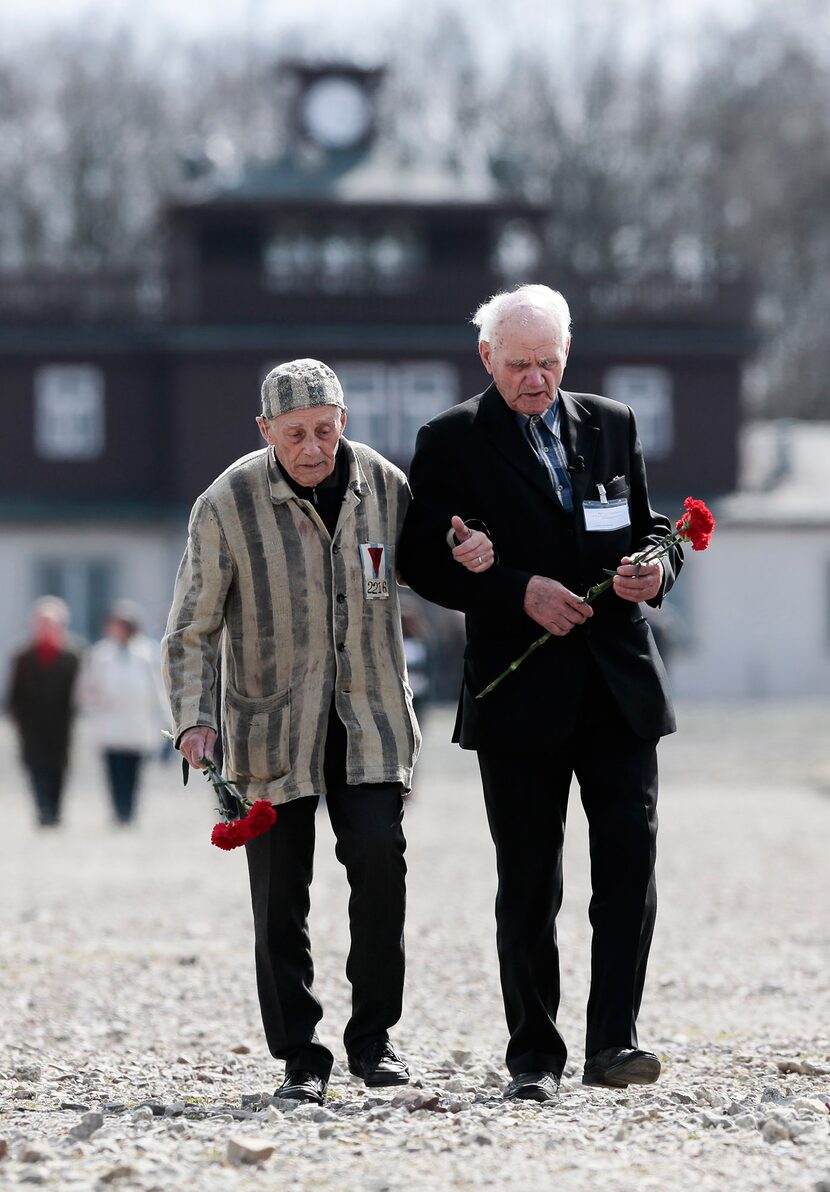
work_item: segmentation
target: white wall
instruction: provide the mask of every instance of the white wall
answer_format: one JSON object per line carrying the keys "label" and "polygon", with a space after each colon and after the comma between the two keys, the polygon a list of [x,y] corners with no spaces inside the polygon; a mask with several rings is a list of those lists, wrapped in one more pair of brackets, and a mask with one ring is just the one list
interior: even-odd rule
{"label": "white wall", "polygon": [[2,563],[2,582],[0,586],[0,699],[5,688],[10,655],[19,643],[27,637],[38,561],[44,559],[98,558],[111,561],[114,566],[114,598],[130,598],[140,605],[145,615],[145,632],[158,639],[163,631],[172,595],[173,580],[186,540],[186,523],[183,518],[180,528],[150,523],[101,525],[95,524],[0,527],[0,559]]}
{"label": "white wall", "polygon": [[[707,552],[689,552],[677,585],[684,587],[682,606],[688,614],[688,645],[673,651],[670,668],[673,689],[678,698],[784,698],[800,696],[830,696],[830,526],[760,527],[732,524],[721,520]],[[187,536],[184,518],[181,525],[46,526],[0,529],[1,580],[0,585],[0,690],[4,689],[10,652],[27,633],[36,560],[45,556],[97,556],[113,559],[116,571],[116,597],[131,597],[145,609],[147,633],[160,637],[169,607],[175,574]]]}
{"label": "white wall", "polygon": [[673,689],[678,698],[780,698],[830,695],[830,525],[773,527],[719,523],[708,551],[696,554],[690,550],[678,583],[688,587],[684,601],[689,614],[690,648],[674,652],[670,666]]}

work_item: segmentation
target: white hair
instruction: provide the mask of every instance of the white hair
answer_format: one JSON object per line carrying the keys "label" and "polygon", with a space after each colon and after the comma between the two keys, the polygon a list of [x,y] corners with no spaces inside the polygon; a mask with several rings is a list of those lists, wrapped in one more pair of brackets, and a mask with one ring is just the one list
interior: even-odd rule
{"label": "white hair", "polygon": [[528,314],[542,312],[550,317],[558,329],[561,343],[565,344],[570,333],[571,319],[568,304],[561,293],[541,284],[519,285],[512,290],[496,293],[478,308],[470,322],[479,328],[479,343],[485,341],[492,344],[502,323],[513,314],[522,311]]}
{"label": "white hair", "polygon": [[45,618],[55,623],[67,627],[70,621],[70,610],[68,604],[60,597],[49,595],[37,599],[32,608],[32,616]]}

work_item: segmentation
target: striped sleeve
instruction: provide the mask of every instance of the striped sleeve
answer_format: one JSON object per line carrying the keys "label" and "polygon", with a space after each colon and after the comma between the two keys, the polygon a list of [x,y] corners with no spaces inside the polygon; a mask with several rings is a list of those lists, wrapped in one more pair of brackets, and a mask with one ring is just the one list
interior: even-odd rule
{"label": "striped sleeve", "polygon": [[223,624],[225,603],[233,575],[231,556],[215,510],[205,497],[201,497],[194,506],[190,519],[187,545],[177,575],[172,606],[162,647],[162,668],[173,717],[173,731],[177,743],[185,729],[203,724],[216,730],[215,695],[217,652]]}

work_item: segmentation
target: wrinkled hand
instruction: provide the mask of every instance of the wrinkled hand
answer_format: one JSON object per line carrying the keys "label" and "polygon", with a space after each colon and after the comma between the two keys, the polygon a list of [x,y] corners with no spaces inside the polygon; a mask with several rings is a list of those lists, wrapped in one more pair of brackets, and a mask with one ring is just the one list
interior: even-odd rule
{"label": "wrinkled hand", "polygon": [[553,635],[558,636],[565,636],[576,626],[582,624],[594,614],[590,605],[583,603],[582,598],[571,592],[556,580],[535,575],[530,581],[525,592],[524,610],[529,616]]}
{"label": "wrinkled hand", "polygon": [[613,580],[613,591],[622,599],[632,602],[646,601],[654,598],[660,590],[663,578],[663,567],[660,561],[642,564],[633,564],[630,557],[624,556]]}
{"label": "wrinkled hand", "polygon": [[197,726],[188,730],[182,735],[179,745],[179,749],[192,768],[203,770],[202,759],[206,758],[212,761],[214,747],[217,737],[215,730],[205,726]]}
{"label": "wrinkled hand", "polygon": [[482,531],[470,529],[459,516],[454,516],[451,521],[452,528],[460,543],[452,549],[453,558],[468,570],[475,573],[482,573],[490,568],[493,564],[495,556],[491,541]]}

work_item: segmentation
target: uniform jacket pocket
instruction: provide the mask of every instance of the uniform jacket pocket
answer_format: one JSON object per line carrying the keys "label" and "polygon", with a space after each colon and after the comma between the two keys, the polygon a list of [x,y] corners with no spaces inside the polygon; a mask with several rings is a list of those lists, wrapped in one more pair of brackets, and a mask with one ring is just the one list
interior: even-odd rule
{"label": "uniform jacket pocket", "polygon": [[227,683],[225,689],[225,743],[229,775],[269,782],[286,775],[290,767],[289,746],[290,714],[290,690],[259,697],[244,696]]}

